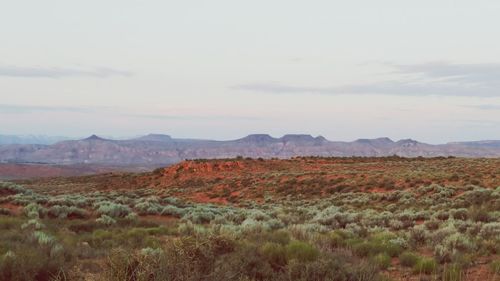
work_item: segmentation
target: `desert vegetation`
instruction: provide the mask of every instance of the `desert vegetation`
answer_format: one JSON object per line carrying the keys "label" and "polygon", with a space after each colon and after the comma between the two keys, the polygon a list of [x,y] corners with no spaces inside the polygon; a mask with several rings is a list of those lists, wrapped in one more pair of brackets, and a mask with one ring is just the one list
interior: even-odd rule
{"label": "desert vegetation", "polygon": [[243,159],[190,161],[171,167],[141,174],[110,174],[88,177],[9,182],[0,182],[0,280],[341,280],[349,281],[378,280],[500,280],[500,177],[500,159],[461,159],[453,158],[411,159],[389,157],[383,158],[300,158],[289,160],[265,160]]}

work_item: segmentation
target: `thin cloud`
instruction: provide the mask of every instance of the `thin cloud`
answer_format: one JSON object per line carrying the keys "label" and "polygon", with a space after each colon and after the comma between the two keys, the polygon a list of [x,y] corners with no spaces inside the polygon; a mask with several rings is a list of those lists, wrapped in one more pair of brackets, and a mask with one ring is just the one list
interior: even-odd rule
{"label": "thin cloud", "polygon": [[438,63],[432,63],[412,65],[391,65],[394,69],[393,75],[397,76],[392,80],[361,84],[352,84],[340,86],[326,87],[304,86],[289,85],[276,82],[262,82],[237,85],[231,88],[239,90],[265,93],[280,94],[315,94],[338,95],[350,95],[354,94],[363,95],[374,94],[381,95],[436,96],[464,96],[487,97],[500,97],[500,64],[453,64],[440,62]]}
{"label": "thin cloud", "polygon": [[93,110],[89,108],[80,107],[58,106],[40,106],[22,105],[18,105],[0,104],[0,113],[22,113],[45,112],[74,112],[85,113],[90,112]]}
{"label": "thin cloud", "polygon": [[429,63],[412,65],[392,65],[397,69],[399,73],[412,74],[419,74],[425,77],[443,79],[454,82],[468,83],[477,84],[492,83],[497,85],[500,84],[500,64],[498,63],[455,64],[444,62],[433,62]]}
{"label": "thin cloud", "polygon": [[481,110],[492,111],[496,111],[500,112],[500,105],[488,104],[485,104],[481,105],[468,105],[463,107],[478,109]]}
{"label": "thin cloud", "polygon": [[235,120],[258,120],[262,119],[258,117],[245,116],[223,115],[174,115],[152,114],[124,114],[125,116],[137,118],[153,119],[166,120],[226,120],[230,119]]}
{"label": "thin cloud", "polygon": [[52,67],[28,67],[12,66],[0,65],[0,76],[8,77],[29,78],[59,78],[80,77],[107,78],[117,76],[127,77],[132,75],[132,73],[128,71],[119,70],[103,67],[87,69],[68,68]]}
{"label": "thin cloud", "polygon": [[226,120],[230,119],[235,120],[246,120],[250,121],[255,120],[261,120],[260,117],[237,115],[200,115],[176,114],[167,115],[169,114],[129,113],[131,109],[99,106],[93,107],[84,107],[62,106],[46,106],[26,105],[22,105],[0,104],[0,114],[22,114],[43,112],[45,113],[54,112],[94,114],[108,114],[126,117],[146,119],[171,120]]}
{"label": "thin cloud", "polygon": [[473,119],[469,120],[457,120],[457,122],[463,123],[467,123],[472,124],[477,127],[493,127],[498,128],[496,127],[500,126],[500,122],[496,120],[488,120],[480,119],[478,120]]}

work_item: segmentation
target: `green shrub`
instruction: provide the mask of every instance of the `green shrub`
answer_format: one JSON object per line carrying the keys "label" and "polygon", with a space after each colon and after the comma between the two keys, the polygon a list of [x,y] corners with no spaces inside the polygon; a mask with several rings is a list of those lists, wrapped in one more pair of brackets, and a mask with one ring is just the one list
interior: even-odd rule
{"label": "green shrub", "polygon": [[187,210],[176,207],[176,206],[169,205],[164,207],[163,208],[161,211],[161,215],[164,216],[171,216],[179,218],[183,216],[186,212],[186,211]]}
{"label": "green shrub", "polygon": [[382,252],[387,254],[392,257],[395,257],[399,255],[403,250],[401,246],[397,244],[389,242],[385,243],[383,243],[381,249]]}
{"label": "green shrub", "polygon": [[338,232],[333,232],[328,235],[328,241],[329,247],[333,248],[337,248],[345,246],[345,236]]}
{"label": "green shrub", "polygon": [[136,213],[132,212],[130,213],[124,217],[124,219],[130,222],[136,222],[138,219],[138,215]]}
{"label": "green shrub", "polygon": [[24,220],[21,219],[17,217],[0,217],[0,229],[3,231],[9,230],[16,229],[20,228]]}
{"label": "green shrub", "polygon": [[[402,237],[398,237],[388,240],[389,244],[397,246],[397,250],[395,247],[394,250],[399,255],[403,249],[405,249],[409,247],[408,241],[404,238]],[[391,255],[394,256],[396,255]]]}
{"label": "green shrub", "polygon": [[149,235],[155,235],[153,236],[164,235],[172,235],[176,233],[174,228],[168,228],[164,226],[160,226],[158,227],[153,227],[147,228],[145,229]]}
{"label": "green shrub", "polygon": [[422,273],[427,274],[432,274],[436,272],[437,268],[437,263],[434,259],[430,258],[422,258],[417,262],[413,268],[413,272],[418,274]]}
{"label": "green shrub", "polygon": [[449,265],[445,265],[443,271],[442,275],[443,275],[442,281],[460,281],[465,280],[464,278],[464,274],[460,265],[455,264],[451,264]]}
{"label": "green shrub", "polygon": [[318,233],[325,233],[329,230],[324,226],[316,223],[307,223],[303,224],[295,224],[288,227],[288,230],[294,238],[302,240],[306,240],[311,238],[313,236]]}
{"label": "green shrub", "polygon": [[0,195],[20,194],[31,194],[33,193],[31,190],[27,189],[24,187],[23,186],[8,182],[0,182]]}
{"label": "green shrub", "polygon": [[437,230],[439,227],[441,223],[440,221],[433,219],[426,221],[424,224],[427,229],[432,230]]}
{"label": "green shrub", "polygon": [[459,209],[454,209],[450,210],[452,217],[457,220],[466,220],[468,215],[468,210],[465,208],[461,208]]}
{"label": "green shrub", "polygon": [[491,219],[490,215],[488,210],[484,208],[470,208],[467,216],[472,220],[478,222],[489,222]]}
{"label": "green shrub", "polygon": [[449,212],[442,210],[440,211],[439,212],[435,214],[435,217],[441,220],[443,220],[443,221],[448,219],[450,215],[449,216]]}
{"label": "green shrub", "polygon": [[37,219],[31,219],[26,222],[27,223],[22,224],[21,228],[24,229],[41,230],[39,229],[45,228],[45,225],[42,223]]}
{"label": "green shrub", "polygon": [[40,205],[36,203],[30,203],[24,207],[23,210],[24,214],[28,217],[31,218],[35,218],[44,217],[47,212],[47,210]]}
{"label": "green shrub", "polygon": [[287,258],[290,259],[295,259],[301,262],[309,262],[313,261],[317,259],[319,255],[319,251],[317,249],[310,245],[304,242],[298,241],[292,241],[291,243],[286,246],[286,250]]}
{"label": "green shrub", "polygon": [[376,246],[374,243],[366,242],[368,241],[363,241],[363,242],[355,244],[352,247],[353,252],[358,256],[362,257],[366,257],[375,254],[377,251]]}
{"label": "green shrub", "polygon": [[285,245],[289,243],[291,239],[290,235],[287,231],[281,230],[277,230],[279,231],[274,231],[269,233],[265,238],[267,241],[277,243],[283,245]]}
{"label": "green shrub", "polygon": [[[291,260],[287,267],[287,276],[281,275],[276,276],[274,279],[268,279],[271,280],[331,280],[345,281],[349,279],[350,277],[355,275],[362,276],[368,272],[364,271],[364,268],[350,268],[345,265],[342,258],[333,255],[329,255],[312,262],[305,263],[295,260]],[[354,280],[364,280],[362,279],[351,279]]]}
{"label": "green shrub", "polygon": [[143,254],[132,254],[124,249],[119,248],[111,251],[111,252],[106,261],[104,274],[105,280],[112,281],[120,281],[124,280],[129,281],[150,281],[170,280],[175,276],[170,276],[166,269],[162,270],[160,261],[164,259],[162,253],[154,254],[146,250]]}
{"label": "green shrub", "polygon": [[490,263],[490,270],[495,274],[500,275],[500,260],[495,260]]}
{"label": "green shrub", "polygon": [[283,246],[279,244],[270,242],[267,242],[262,246],[260,250],[265,259],[266,259],[275,270],[282,269],[287,263],[287,249]]}
{"label": "green shrub", "polygon": [[99,229],[93,232],[89,242],[93,248],[108,248],[112,247],[116,245],[114,242],[114,234],[110,231]]}
{"label": "green shrub", "polygon": [[381,269],[387,269],[391,264],[391,258],[388,254],[384,253],[382,253],[375,255],[373,258],[373,262]]}
{"label": "green shrub", "polygon": [[33,239],[41,246],[50,246],[54,244],[55,242],[55,238],[52,236],[41,231],[35,231],[32,236],[33,236]]}
{"label": "green shrub", "polygon": [[187,221],[189,222],[179,224],[177,228],[177,231],[179,235],[184,236],[192,236],[202,234],[206,232],[206,230],[203,226],[194,224],[190,221]]}
{"label": "green shrub", "polygon": [[53,280],[52,278],[62,271],[69,271],[69,264],[59,256],[52,255],[37,247],[33,247],[30,245],[22,245],[14,251],[11,251],[0,257],[0,280],[19,281],[29,280],[46,281]]}
{"label": "green shrub", "polygon": [[361,262],[353,265],[349,268],[348,269],[348,276],[345,280],[368,281],[376,281],[383,280],[378,274],[379,269],[374,265],[375,264],[365,262]]}
{"label": "green shrub", "polygon": [[479,235],[482,239],[499,238],[500,238],[500,222],[492,222],[488,223],[485,223],[481,228]]}
{"label": "green shrub", "polygon": [[414,226],[409,232],[410,240],[413,245],[420,245],[424,244],[428,236],[428,233],[424,225],[416,225],[418,226]]}
{"label": "green shrub", "polygon": [[105,202],[100,202],[96,204],[97,208],[97,213],[102,215],[106,215],[110,217],[115,218],[124,217],[131,213],[131,209],[128,206],[107,201],[103,201]]}
{"label": "green shrub", "polygon": [[90,220],[86,220],[84,221],[76,221],[69,224],[68,228],[72,231],[78,234],[80,234],[86,232],[92,232],[96,230],[96,229],[103,228],[103,225],[98,222]]}
{"label": "green shrub", "polygon": [[141,215],[156,215],[162,213],[162,211],[164,208],[160,205],[156,203],[150,202],[141,202],[136,204],[135,203],[134,209]]}
{"label": "green shrub", "polygon": [[101,215],[101,217],[97,219],[96,218],[96,223],[97,222],[104,225],[109,226],[116,224],[117,221],[111,217],[107,215]]}
{"label": "green shrub", "polygon": [[117,236],[117,240],[121,240],[121,245],[136,249],[137,248],[149,247],[152,248],[158,248],[162,245],[159,242],[159,240],[149,233],[149,229],[138,228],[134,228],[129,230],[121,235]]}
{"label": "green shrub", "polygon": [[453,257],[458,256],[463,256],[469,251],[473,250],[474,246],[469,239],[469,238],[459,233],[454,233],[443,240],[441,244],[436,245],[434,250],[434,254],[440,263],[446,263],[451,261]]}
{"label": "green shrub", "polygon": [[394,243],[387,241],[382,240],[376,241],[370,240],[372,241],[363,241],[359,243],[354,244],[352,247],[353,252],[357,255],[361,257],[366,257],[375,255],[380,253],[384,253],[392,257],[398,256],[402,251],[402,247]]}
{"label": "green shrub", "polygon": [[[201,224],[208,223],[213,220],[215,219],[216,215],[220,215],[220,212],[214,208],[209,207],[200,205],[195,207],[188,210],[182,218],[184,220],[188,220],[194,223]],[[250,219],[245,220],[250,221],[254,221]],[[243,224],[245,223],[244,221]]]}
{"label": "green shrub", "polygon": [[70,218],[74,219],[77,218],[81,219],[88,218],[89,216],[88,212],[84,209],[79,208],[74,206],[59,205],[55,205],[49,208],[47,213],[49,217],[56,218],[62,218],[60,219]]}
{"label": "green shrub", "polygon": [[408,267],[412,267],[419,262],[420,258],[419,256],[414,253],[410,252],[403,252],[399,257],[399,258],[401,265]]}

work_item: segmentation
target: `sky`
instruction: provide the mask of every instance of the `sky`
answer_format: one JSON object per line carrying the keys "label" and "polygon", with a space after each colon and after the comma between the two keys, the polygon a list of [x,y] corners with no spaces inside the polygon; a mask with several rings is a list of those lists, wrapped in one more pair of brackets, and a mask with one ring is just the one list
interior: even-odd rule
{"label": "sky", "polygon": [[249,1],[221,0],[203,1],[137,0],[35,1],[1,1],[0,18],[0,134],[28,134],[82,137],[94,134],[106,136],[125,137],[153,133],[162,133],[180,137],[227,140],[239,138],[252,133],[266,133],[277,137],[290,133],[321,135],[331,140],[353,140],[360,138],[389,137],[393,139],[411,138],[430,143],[475,140],[500,139],[500,0],[422,0],[336,1],[253,0]]}

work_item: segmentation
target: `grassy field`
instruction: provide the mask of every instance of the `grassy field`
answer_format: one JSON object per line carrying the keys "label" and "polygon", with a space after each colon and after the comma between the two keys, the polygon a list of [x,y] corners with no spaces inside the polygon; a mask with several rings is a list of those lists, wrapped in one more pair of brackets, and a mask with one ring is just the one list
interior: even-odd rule
{"label": "grassy field", "polygon": [[341,281],[396,280],[474,280],[489,281],[500,280],[500,159],[422,158],[319,158],[307,157],[288,160],[234,159],[188,161],[149,173],[114,173],[82,177],[42,179],[0,183],[0,280],[291,280],[337,280]]}

